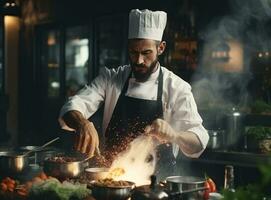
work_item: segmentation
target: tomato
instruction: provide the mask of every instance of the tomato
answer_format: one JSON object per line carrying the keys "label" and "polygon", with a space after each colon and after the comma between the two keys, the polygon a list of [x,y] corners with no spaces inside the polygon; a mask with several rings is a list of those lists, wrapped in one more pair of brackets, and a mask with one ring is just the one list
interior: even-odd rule
{"label": "tomato", "polygon": [[209,185],[210,189],[210,192],[216,192],[216,185],[212,179],[211,178],[207,178],[206,181]]}
{"label": "tomato", "polygon": [[203,195],[204,200],[208,200],[209,198],[209,193],[214,192],[216,192],[216,185],[212,179],[208,177],[206,177],[206,182],[205,180],[204,186],[206,189]]}

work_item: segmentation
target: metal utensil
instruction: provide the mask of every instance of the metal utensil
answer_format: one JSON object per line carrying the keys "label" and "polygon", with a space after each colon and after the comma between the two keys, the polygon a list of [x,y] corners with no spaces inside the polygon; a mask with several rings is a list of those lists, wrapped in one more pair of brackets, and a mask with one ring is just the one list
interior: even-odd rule
{"label": "metal utensil", "polygon": [[42,150],[44,148],[51,144],[59,139],[59,137],[53,139],[41,146],[39,146],[35,148],[33,148],[33,149],[28,151],[23,154],[24,156],[28,155],[33,152]]}

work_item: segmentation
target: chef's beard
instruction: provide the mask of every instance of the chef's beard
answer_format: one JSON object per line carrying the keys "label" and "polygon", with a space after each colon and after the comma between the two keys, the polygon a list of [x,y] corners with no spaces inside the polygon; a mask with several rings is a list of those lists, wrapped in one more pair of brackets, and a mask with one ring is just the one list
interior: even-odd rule
{"label": "chef's beard", "polygon": [[[158,60],[156,59],[155,61],[151,63],[149,67],[148,67],[143,64],[139,64],[131,63],[132,71],[136,80],[140,82],[145,82],[151,75],[154,71],[155,67],[157,66]],[[147,70],[145,71],[144,72],[139,69],[143,69]]]}

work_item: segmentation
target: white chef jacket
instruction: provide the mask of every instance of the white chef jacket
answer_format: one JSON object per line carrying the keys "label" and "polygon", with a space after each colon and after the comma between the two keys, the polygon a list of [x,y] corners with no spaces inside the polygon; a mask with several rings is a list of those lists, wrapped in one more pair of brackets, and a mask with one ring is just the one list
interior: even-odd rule
{"label": "white chef jacket", "polygon": [[[130,65],[126,65],[113,69],[109,69],[105,68],[101,71],[100,75],[95,78],[90,85],[87,85],[74,96],[70,97],[60,111],[60,123],[63,128],[67,127],[61,118],[67,111],[76,110],[82,113],[85,118],[88,118],[92,116],[104,102],[103,124],[102,128],[103,136],[109,123],[120,94],[123,87],[131,71]],[[186,82],[169,70],[161,66],[163,77],[163,90],[162,94],[163,110],[163,114],[164,120],[168,122],[176,132],[185,131],[189,131],[195,133],[199,139],[204,149],[205,149],[209,139],[208,133],[202,124],[202,120],[197,110],[197,107],[191,90],[191,86]],[[157,100],[158,81],[159,69],[149,77],[149,79],[145,82],[136,82],[135,78],[131,77],[126,95],[131,97],[150,100]],[[203,151],[192,154],[183,153],[187,156],[192,157],[198,157]],[[177,145],[173,145],[173,153],[176,157],[179,149]]]}

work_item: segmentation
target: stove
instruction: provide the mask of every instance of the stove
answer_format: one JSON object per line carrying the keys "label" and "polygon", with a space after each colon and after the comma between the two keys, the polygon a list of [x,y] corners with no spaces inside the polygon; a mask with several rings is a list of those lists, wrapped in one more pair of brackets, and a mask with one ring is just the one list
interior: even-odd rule
{"label": "stove", "polygon": [[198,188],[184,191],[180,192],[173,192],[168,191],[163,188],[158,186],[160,188],[152,188],[151,190],[149,186],[144,186],[139,188],[138,188],[133,191],[132,196],[130,199],[131,200],[158,200],[160,199],[165,200],[163,199],[170,200],[203,200],[204,192],[207,189],[205,188]]}

